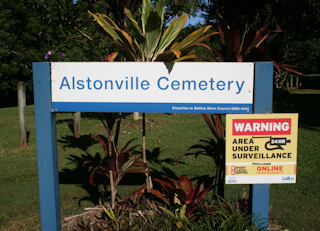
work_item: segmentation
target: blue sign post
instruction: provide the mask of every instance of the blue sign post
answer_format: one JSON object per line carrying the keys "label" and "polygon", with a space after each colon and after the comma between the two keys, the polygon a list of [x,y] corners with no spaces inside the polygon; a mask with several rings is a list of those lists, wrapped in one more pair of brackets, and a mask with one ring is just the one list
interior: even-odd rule
{"label": "blue sign post", "polygon": [[[57,110],[53,108],[53,101],[52,96],[56,97],[55,102],[59,102],[60,96],[53,95],[52,88],[51,63],[33,63],[34,87],[35,108],[36,122],[37,144],[38,170],[39,180],[40,206],[42,231],[56,231],[61,229],[59,186],[57,152],[56,128],[55,113]],[[253,103],[253,113],[268,113],[272,112],[273,63],[269,62],[259,62],[255,64],[255,73]],[[176,102],[170,103],[167,112],[218,113],[244,113],[250,109],[250,98],[243,97],[237,96],[234,100],[242,100],[235,108],[232,104],[232,97],[225,103],[223,107],[217,104],[213,107],[210,102],[206,102],[200,107],[197,100],[195,102],[191,96],[189,104],[185,106],[188,110],[173,109]],[[260,220],[259,226],[266,230],[268,226],[269,193],[269,185],[252,185],[252,215]],[[235,76],[229,75],[230,80],[226,81],[220,80],[216,84],[211,76],[207,82],[205,80],[195,83],[201,91],[211,90],[211,94],[224,91],[231,92],[232,86],[237,87],[233,94],[239,94],[241,89],[247,89],[245,94],[249,96],[252,94],[252,89],[249,84],[245,86],[246,81],[248,83],[252,82],[244,79],[240,84],[231,78],[237,77],[236,72]],[[80,79],[76,88],[82,91],[85,82],[88,88],[96,87],[98,90],[102,89],[102,84],[101,80],[96,80],[96,85],[90,85],[91,81],[88,76],[86,80]],[[183,79],[173,83],[171,87],[178,91],[178,84],[188,84],[188,90],[192,90],[193,81]],[[62,82],[57,89],[76,89],[73,85]],[[240,65],[222,63],[219,65],[215,64],[218,69],[225,65]],[[143,90],[148,90],[146,81],[141,84]],[[143,106],[144,111],[149,103],[140,102]],[[115,103],[109,105],[116,105],[117,110],[121,111],[121,107]],[[183,92],[188,98],[190,94],[187,92]],[[90,111],[86,106],[82,111]],[[118,87],[122,83],[115,81]],[[67,107],[62,111],[71,111]],[[250,67],[249,63],[243,67]],[[182,101],[180,94],[176,94]],[[168,98],[173,98],[167,93]],[[161,85],[161,91],[165,88]],[[90,101],[86,105],[90,106]],[[132,108],[132,112],[137,110]],[[150,82],[150,90],[152,85]],[[183,90],[183,86],[179,89]],[[74,97],[76,101],[78,97]],[[224,100],[224,96],[220,99]],[[109,107],[108,112],[111,112]],[[122,82],[125,83],[126,79]],[[201,98],[197,99],[201,101]]]}
{"label": "blue sign post", "polygon": [[[273,91],[273,62],[256,62],[255,65],[255,71],[254,94],[254,114],[259,114],[272,113]],[[251,188],[250,196],[252,208],[251,207],[252,215],[252,219],[258,223],[259,227],[264,230],[268,230],[269,204],[269,200],[270,184],[256,184],[250,186]]]}
{"label": "blue sign post", "polygon": [[38,167],[39,186],[40,202],[41,224],[43,231],[54,231],[61,230],[60,211],[59,183],[58,172],[57,150],[56,127],[55,114],[51,112],[51,92],[50,69],[50,63],[33,63],[34,85],[35,114],[36,122],[37,151]]}

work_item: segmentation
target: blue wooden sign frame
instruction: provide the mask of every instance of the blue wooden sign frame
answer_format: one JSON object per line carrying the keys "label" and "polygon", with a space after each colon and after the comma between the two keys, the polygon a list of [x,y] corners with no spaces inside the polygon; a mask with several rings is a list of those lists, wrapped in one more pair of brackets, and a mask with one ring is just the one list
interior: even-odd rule
{"label": "blue wooden sign frame", "polygon": [[[256,62],[255,65],[254,95],[254,105],[253,110],[254,114],[272,113],[273,99],[273,62]],[[251,207],[252,217],[253,221],[258,222],[259,228],[264,230],[268,230],[269,208],[269,204],[270,184],[256,184],[250,186],[250,197],[252,206]]]}
{"label": "blue wooden sign frame", "polygon": [[[41,224],[42,230],[49,231],[54,231],[61,230],[60,201],[57,150],[56,125],[55,113],[51,111],[52,103],[51,98],[50,63],[33,63],[34,89],[35,110],[36,124],[37,148],[38,169],[39,181]],[[253,111],[255,114],[272,113],[273,72],[273,62],[255,62],[255,68],[254,91],[254,100]],[[269,206],[269,197],[270,185],[262,184],[251,186],[252,218],[258,220],[258,224],[261,229],[267,230],[268,226]]]}

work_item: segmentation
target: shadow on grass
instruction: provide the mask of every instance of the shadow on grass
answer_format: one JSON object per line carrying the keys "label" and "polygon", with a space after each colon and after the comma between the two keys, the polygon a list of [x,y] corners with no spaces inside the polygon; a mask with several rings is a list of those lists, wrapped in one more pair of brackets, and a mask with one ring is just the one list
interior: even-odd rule
{"label": "shadow on grass", "polygon": [[97,141],[93,139],[88,135],[83,135],[76,139],[74,136],[66,136],[62,137],[59,141],[63,146],[65,148],[77,148],[81,150],[80,152],[84,152],[86,154],[80,154],[70,155],[67,159],[69,160],[69,164],[74,166],[70,168],[66,168],[62,169],[59,173],[59,179],[61,184],[74,184],[79,186],[85,190],[88,194],[88,197],[81,198],[79,201],[79,206],[82,201],[90,201],[95,204],[99,204],[99,199],[108,197],[111,195],[104,195],[103,191],[99,185],[103,181],[102,177],[98,177],[96,185],[92,185],[89,180],[90,176],[90,171],[89,166],[84,163],[87,161],[100,161],[101,157],[99,153],[96,153],[94,156],[87,151],[89,147],[97,143]]}
{"label": "shadow on grass", "polygon": [[179,178],[170,168],[163,166],[162,165],[160,170],[155,168],[150,168],[149,170],[153,179],[156,178],[162,179],[165,178],[169,177],[175,180],[178,180]]}
{"label": "shadow on grass", "polygon": [[161,152],[160,147],[157,147],[152,150],[153,151],[147,150],[146,149],[146,153],[147,161],[153,164],[157,164],[160,165],[164,163],[169,164],[176,164],[176,160],[172,159],[173,158],[160,159],[160,154]]}
{"label": "shadow on grass", "polygon": [[[169,168],[163,165],[166,164],[171,165],[175,165],[177,164],[176,160],[175,160],[171,158],[160,159],[161,150],[160,147],[155,147],[152,151],[148,150],[146,150],[147,161],[153,165],[155,167],[151,167],[148,169],[153,179],[154,178],[159,178],[161,179],[170,176],[170,178],[177,180],[179,177]],[[186,164],[183,162],[181,162],[181,164]]]}
{"label": "shadow on grass", "polygon": [[75,155],[71,155],[67,158],[75,167],[70,169],[64,168],[59,174],[60,184],[74,184],[79,186],[85,190],[88,194],[88,196],[80,199],[78,203],[79,203],[79,207],[82,201],[90,201],[95,204],[99,204],[99,199],[108,197],[110,195],[105,195],[99,186],[103,181],[102,177],[97,180],[97,184],[93,185],[89,183],[90,172],[89,168],[85,163],[85,161],[99,161],[101,158],[98,152],[95,156],[88,154],[84,154],[80,156]]}
{"label": "shadow on grass", "polygon": [[[89,201],[96,205],[99,204],[100,200],[105,200],[110,199],[110,193],[107,188],[108,180],[104,177],[98,174],[95,174],[95,185],[90,184],[90,177],[92,169],[87,163],[92,162],[101,163],[104,154],[97,153],[94,155],[88,152],[89,147],[97,143],[97,141],[93,139],[88,135],[83,135],[78,138],[71,136],[64,136],[59,141],[63,146],[65,148],[77,148],[82,154],[77,154],[71,155],[67,158],[71,167],[62,169],[59,173],[60,183],[63,184],[72,184],[77,185],[86,191],[89,196],[79,199],[79,206],[82,201]],[[169,176],[174,179],[178,179],[178,178],[173,171],[166,167],[162,166],[163,163],[170,164],[175,164],[175,160],[170,158],[160,159],[160,154],[161,152],[159,146],[151,151],[147,149],[148,162],[154,164],[160,165],[162,170],[150,169],[152,177]],[[141,185],[145,183],[145,175],[140,173],[131,173],[124,176],[119,185]]]}
{"label": "shadow on grass", "polygon": [[82,135],[78,138],[77,138],[73,136],[63,136],[58,142],[62,144],[64,148],[77,148],[84,152],[88,154],[87,150],[88,150],[89,147],[99,142],[95,140],[89,135]]}
{"label": "shadow on grass", "polygon": [[[95,120],[100,120],[100,121],[104,118],[104,114],[107,114],[105,113],[98,113],[86,112],[82,112],[81,114],[81,118],[83,118]],[[133,113],[121,113],[122,120],[123,119],[125,119],[127,117],[131,114]]]}

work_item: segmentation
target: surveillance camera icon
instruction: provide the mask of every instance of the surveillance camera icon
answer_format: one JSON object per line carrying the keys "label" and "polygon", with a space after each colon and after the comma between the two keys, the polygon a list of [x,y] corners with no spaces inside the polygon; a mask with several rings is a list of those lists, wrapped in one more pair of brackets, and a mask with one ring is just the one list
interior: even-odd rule
{"label": "surveillance camera icon", "polygon": [[291,143],[291,140],[289,140],[286,138],[276,138],[270,137],[270,140],[269,141],[265,143],[265,146],[266,150],[284,150],[284,148],[282,146],[286,145],[287,143]]}

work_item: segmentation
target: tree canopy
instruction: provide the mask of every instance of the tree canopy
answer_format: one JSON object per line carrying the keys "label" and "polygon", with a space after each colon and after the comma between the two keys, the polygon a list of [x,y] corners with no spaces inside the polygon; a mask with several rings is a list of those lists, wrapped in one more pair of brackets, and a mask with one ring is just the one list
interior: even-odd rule
{"label": "tree canopy", "polygon": [[[0,93],[1,101],[1,106],[15,105],[16,88],[17,82],[21,80],[26,82],[29,93],[32,92],[32,62],[45,61],[99,61],[107,58],[114,50],[114,46],[105,39],[103,30],[93,21],[88,12],[104,12],[112,17],[115,22],[125,28],[130,22],[124,13],[124,7],[128,8],[134,16],[140,15],[141,0],[88,0],[20,0],[16,1],[2,0],[0,6]],[[257,32],[260,28],[265,27],[265,33],[281,29],[281,33],[275,33],[263,42],[259,49],[253,48],[243,59],[248,61],[268,59],[275,60],[280,63],[285,63],[294,65],[305,74],[314,73],[320,73],[319,61],[320,57],[320,2],[315,0],[290,1],[286,0],[264,0],[260,1],[248,0],[165,0],[165,23],[184,13],[195,16],[202,12],[206,22],[218,31],[218,24],[223,21],[226,27],[237,28],[241,36],[245,36],[248,43],[253,41]],[[181,35],[185,35],[202,25],[191,25],[182,31]],[[223,50],[224,46],[215,39],[210,45],[215,48]],[[226,61],[236,60],[234,55],[228,57],[225,50],[224,56]],[[155,5],[157,1],[150,1]],[[32,94],[28,94],[31,101]]]}
{"label": "tree canopy", "polygon": [[249,61],[263,59],[271,59],[283,63],[291,64],[304,73],[320,73],[320,68],[318,64],[320,60],[320,33],[319,29],[320,23],[320,2],[315,0],[303,0],[299,1],[281,0],[263,0],[259,1],[249,0],[208,0],[207,4],[202,4],[202,9],[207,23],[217,24],[222,21],[226,22],[229,27],[235,27],[239,29],[241,36],[245,33],[249,36],[254,37],[259,28],[264,27],[270,31],[277,29],[283,31],[271,37],[264,42],[268,43],[268,49],[263,51],[263,53],[258,53],[256,49],[251,56],[248,56]]}

